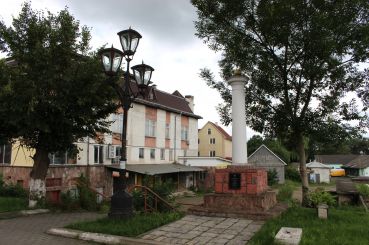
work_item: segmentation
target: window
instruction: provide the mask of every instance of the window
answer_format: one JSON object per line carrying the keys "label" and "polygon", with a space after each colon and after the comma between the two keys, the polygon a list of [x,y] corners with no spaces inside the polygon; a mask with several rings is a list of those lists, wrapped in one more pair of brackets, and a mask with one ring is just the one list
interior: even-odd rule
{"label": "window", "polygon": [[5,145],[0,145],[0,164],[10,164],[11,160],[11,151],[12,145],[10,144],[3,144]]}
{"label": "window", "polygon": [[173,161],[173,150],[169,150],[169,161]]}
{"label": "window", "polygon": [[145,127],[145,136],[151,137],[155,137],[156,123],[155,121],[151,120],[146,120]]}
{"label": "window", "polygon": [[97,163],[102,164],[104,159],[104,153],[103,155],[104,150],[104,146],[102,145],[94,145],[94,163]]}
{"label": "window", "polygon": [[200,152],[198,150],[198,156],[200,156]]}
{"label": "window", "polygon": [[188,127],[185,127],[185,126],[181,128],[181,140],[188,140]]}
{"label": "window", "polygon": [[139,148],[139,157],[140,159],[144,159],[144,148]]}
{"label": "window", "polygon": [[198,144],[200,144],[200,139],[198,139]]}
{"label": "window", "polygon": [[170,124],[168,123],[166,123],[165,134],[165,138],[168,139],[170,138]]}
{"label": "window", "polygon": [[210,151],[209,154],[210,157],[215,157],[215,151]]}
{"label": "window", "polygon": [[165,149],[161,149],[160,152],[160,158],[161,160],[165,160]]}
{"label": "window", "polygon": [[155,149],[150,149],[150,159],[155,159]]}
{"label": "window", "polygon": [[76,164],[76,156],[73,157],[74,154],[71,153],[67,151],[65,152],[58,152],[50,154],[48,156],[50,160],[50,164]]}
{"label": "window", "polygon": [[211,135],[211,129],[209,127],[208,131],[208,135]]}
{"label": "window", "polygon": [[210,138],[210,144],[215,144],[215,138]]}
{"label": "window", "polygon": [[206,175],[207,175],[206,171],[202,171],[204,172],[199,172],[199,178],[202,182],[203,181],[206,179]]}

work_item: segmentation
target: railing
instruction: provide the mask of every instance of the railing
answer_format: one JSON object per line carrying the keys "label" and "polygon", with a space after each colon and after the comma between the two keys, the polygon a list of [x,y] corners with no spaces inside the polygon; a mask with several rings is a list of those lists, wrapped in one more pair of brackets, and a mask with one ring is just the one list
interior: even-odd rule
{"label": "railing", "polygon": [[[175,210],[175,208],[151,189],[145,186],[139,185],[133,185],[135,186],[131,186],[126,190],[131,193],[132,193],[133,190],[137,189],[141,189],[143,193],[144,199],[144,211],[147,212],[158,211],[158,204],[159,202],[163,204],[168,210]],[[153,201],[153,205],[150,205],[150,197]]]}

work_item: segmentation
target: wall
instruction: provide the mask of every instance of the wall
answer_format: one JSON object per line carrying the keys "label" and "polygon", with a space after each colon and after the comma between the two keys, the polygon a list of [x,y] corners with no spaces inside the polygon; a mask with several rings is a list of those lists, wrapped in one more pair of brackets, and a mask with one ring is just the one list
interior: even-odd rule
{"label": "wall", "polygon": [[330,169],[326,168],[313,168],[310,170],[314,171],[314,174],[319,174],[320,176],[320,182],[330,183]]}
{"label": "wall", "polygon": [[[95,166],[68,165],[60,166],[54,166],[49,167],[47,174],[46,180],[47,188],[47,192],[54,192],[58,193],[63,192],[72,188],[75,188],[76,184],[75,179],[79,177],[82,173],[85,176],[89,176],[91,187],[95,189],[102,188],[104,195],[109,196],[112,194],[112,178],[111,171],[107,170],[104,166],[99,165]],[[1,166],[0,164],[0,174],[2,174],[4,179],[7,183],[20,183],[25,189],[29,188],[30,173],[32,169],[31,167],[25,167]]]}
{"label": "wall", "polygon": [[[198,136],[200,140],[199,148],[200,156],[206,157],[210,156],[209,153],[211,151],[215,151],[216,153],[215,155],[219,157],[224,157],[222,158],[228,157],[225,153],[225,141],[226,141],[223,136],[218,130],[218,129],[208,122],[208,123],[204,125],[202,129],[199,130]],[[210,144],[210,140],[211,138],[215,138],[215,144]],[[211,129],[211,134],[209,135],[208,133],[208,129]]]}

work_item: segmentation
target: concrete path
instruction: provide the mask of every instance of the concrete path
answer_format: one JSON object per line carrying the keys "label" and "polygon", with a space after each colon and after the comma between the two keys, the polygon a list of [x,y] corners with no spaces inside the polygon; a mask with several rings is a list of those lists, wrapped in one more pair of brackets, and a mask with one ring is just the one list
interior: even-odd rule
{"label": "concrete path", "polygon": [[199,245],[206,244],[210,245],[214,244],[241,245],[245,245],[251,238],[261,227],[265,223],[262,221],[255,221],[244,219],[226,218],[188,215],[177,221],[151,231],[141,236],[144,239],[158,241],[164,244],[178,244]]}
{"label": "concrete path", "polygon": [[78,240],[59,237],[46,234],[45,231],[53,227],[62,227],[68,224],[79,221],[96,219],[104,216],[105,215],[94,213],[83,212],[81,213],[55,213],[41,214],[11,219],[0,220],[0,244],[23,245],[33,244],[42,245],[74,245],[91,244]]}

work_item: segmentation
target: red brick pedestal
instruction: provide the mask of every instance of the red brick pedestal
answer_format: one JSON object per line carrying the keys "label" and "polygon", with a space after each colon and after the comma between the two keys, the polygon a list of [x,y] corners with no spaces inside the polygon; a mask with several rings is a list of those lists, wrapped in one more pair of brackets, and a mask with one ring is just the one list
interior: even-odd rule
{"label": "red brick pedestal", "polygon": [[199,213],[210,214],[217,216],[225,216],[232,217],[254,215],[262,215],[265,213],[277,203],[276,198],[276,193],[273,191],[268,191],[267,178],[267,173],[265,169],[257,168],[250,166],[229,166],[224,169],[217,169],[215,172],[215,194],[208,194],[204,196],[204,204],[202,208],[196,208],[192,211]]}

